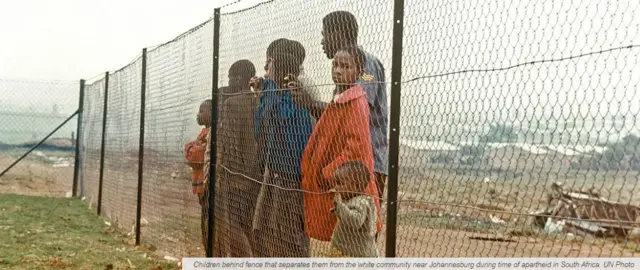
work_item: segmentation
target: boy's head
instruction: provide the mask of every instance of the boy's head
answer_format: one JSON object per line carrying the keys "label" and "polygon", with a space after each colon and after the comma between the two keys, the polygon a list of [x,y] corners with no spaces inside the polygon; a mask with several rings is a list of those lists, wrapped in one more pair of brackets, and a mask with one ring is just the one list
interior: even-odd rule
{"label": "boy's head", "polygon": [[289,40],[289,44],[291,52],[295,57],[300,66],[301,65],[303,64],[306,57],[306,51],[303,45],[299,42],[295,40]]}
{"label": "boy's head", "polygon": [[301,66],[304,61],[306,57],[306,51],[303,45],[299,41],[291,40],[284,38],[279,39],[275,40],[268,46],[266,54],[266,61],[264,69],[268,71],[271,63],[275,56],[283,54],[289,54],[293,56],[292,59],[297,65]]}
{"label": "boy's head", "polygon": [[370,172],[368,168],[361,162],[357,161],[352,161],[344,164],[339,167],[334,173],[334,179],[336,183],[336,190],[340,192],[343,197],[350,198],[358,195],[363,194],[370,181]]}
{"label": "boy's head", "polygon": [[332,59],[339,49],[346,46],[357,44],[358,28],[357,18],[352,13],[345,11],[336,11],[326,15],[323,19],[322,39],[321,42],[324,52],[329,59]]}
{"label": "boy's head", "polygon": [[364,65],[365,59],[364,52],[356,46],[347,46],[337,51],[333,58],[332,73],[332,79],[340,88],[348,88],[360,78],[364,71]]}
{"label": "boy's head", "polygon": [[197,114],[197,119],[198,125],[208,127],[212,126],[211,125],[212,99],[208,99],[201,103],[199,110]]}
{"label": "boy's head", "polygon": [[238,92],[248,88],[249,80],[254,77],[256,73],[255,66],[248,60],[244,59],[235,62],[231,66],[228,73],[229,82],[229,88],[234,92]]}

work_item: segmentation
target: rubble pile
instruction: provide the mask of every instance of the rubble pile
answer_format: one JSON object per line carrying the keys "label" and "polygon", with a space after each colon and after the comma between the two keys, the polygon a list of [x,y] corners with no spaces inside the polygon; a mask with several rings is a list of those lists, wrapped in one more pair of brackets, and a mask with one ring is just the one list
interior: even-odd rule
{"label": "rubble pile", "polygon": [[577,191],[564,189],[562,183],[554,183],[551,187],[551,191],[548,195],[548,202],[547,209],[533,213],[534,217],[534,224],[543,229],[547,234],[564,233],[570,233],[581,236],[611,237],[622,238],[627,238],[631,240],[640,240],[640,207],[607,200],[599,195],[594,188]]}

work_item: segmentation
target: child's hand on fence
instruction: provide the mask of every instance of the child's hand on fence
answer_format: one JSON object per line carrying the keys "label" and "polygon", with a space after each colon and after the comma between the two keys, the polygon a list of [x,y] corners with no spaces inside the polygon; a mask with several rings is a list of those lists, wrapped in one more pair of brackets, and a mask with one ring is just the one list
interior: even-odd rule
{"label": "child's hand on fence", "polygon": [[263,79],[259,77],[255,76],[250,79],[249,84],[250,86],[253,90],[255,92],[259,95],[261,94],[262,90],[262,85]]}
{"label": "child's hand on fence", "polygon": [[295,75],[291,74],[287,74],[284,79],[284,82],[283,87],[290,90],[294,90],[298,88],[299,84],[296,79]]}
{"label": "child's hand on fence", "polygon": [[334,204],[338,204],[342,203],[342,196],[341,194],[342,190],[340,186],[336,186],[336,187],[329,190],[330,193],[334,195],[333,196]]}

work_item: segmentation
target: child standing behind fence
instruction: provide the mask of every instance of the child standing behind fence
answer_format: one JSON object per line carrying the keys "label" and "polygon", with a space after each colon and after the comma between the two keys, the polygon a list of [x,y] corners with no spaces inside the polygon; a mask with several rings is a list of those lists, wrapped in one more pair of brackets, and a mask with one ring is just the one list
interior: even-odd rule
{"label": "child standing behind fence", "polygon": [[204,179],[204,155],[207,145],[208,130],[210,125],[211,111],[211,100],[206,100],[201,103],[197,117],[198,126],[204,126],[195,140],[188,142],[185,146],[185,157],[188,161],[188,165],[192,168],[192,190],[193,194],[203,195],[204,187],[203,181]]}
{"label": "child standing behind fence", "polygon": [[205,164],[208,164],[206,157],[208,142],[208,136],[211,124],[211,113],[212,101],[209,99],[201,103],[197,116],[197,122],[199,126],[204,126],[195,140],[188,142],[185,146],[185,157],[192,170],[192,192],[198,196],[201,207],[201,223],[202,243],[205,249],[207,248],[206,239],[207,241],[207,220],[208,198],[205,183],[205,168]]}
{"label": "child standing behind fence", "polygon": [[[337,169],[350,161],[358,161],[365,165],[369,172],[373,171],[373,154],[369,129],[369,109],[364,90],[357,82],[364,69],[364,54],[358,47],[347,47],[338,51],[333,59],[332,77],[336,85],[337,90],[333,100],[328,106],[317,123],[306,147],[302,161],[305,217],[305,230],[310,237],[317,240],[326,242],[330,241],[336,225],[337,219],[332,210],[334,206],[333,197],[330,191],[336,186],[335,178]],[[364,190],[365,194],[371,196],[378,216],[376,223],[376,232],[381,230],[381,215],[377,188],[373,174],[370,173],[368,184]],[[330,256],[330,254],[325,254],[321,256]]]}
{"label": "child standing behind fence", "polygon": [[378,217],[376,211],[376,206],[373,198],[364,193],[366,188],[370,181],[371,173],[367,167],[361,162],[348,162],[338,168],[334,174],[334,179],[336,183],[335,189],[330,190],[334,192],[334,207],[332,211],[336,216],[338,220],[331,238],[331,249],[329,255],[331,257],[378,257],[379,255],[375,238],[377,233],[376,228]]}

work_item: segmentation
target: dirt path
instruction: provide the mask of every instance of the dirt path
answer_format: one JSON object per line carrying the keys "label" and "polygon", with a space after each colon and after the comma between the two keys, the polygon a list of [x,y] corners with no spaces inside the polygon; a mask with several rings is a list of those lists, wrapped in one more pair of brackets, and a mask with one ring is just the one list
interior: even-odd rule
{"label": "dirt path", "polygon": [[[468,232],[462,231],[438,229],[430,229],[406,226],[398,226],[397,257],[639,257],[640,253],[628,249],[624,249],[617,245],[595,240],[590,243],[586,241],[581,243],[559,240],[555,241],[551,239],[520,237],[508,238],[514,242],[505,242],[486,240],[474,240],[473,237],[495,239],[495,235]],[[384,251],[384,243],[379,246]],[[380,237],[384,240],[384,232]]]}
{"label": "dirt path", "polygon": [[[640,257],[640,253],[625,249],[613,243],[607,243],[596,240],[592,243],[584,242],[583,243],[537,238],[517,237],[509,238],[513,242],[505,242],[486,240],[475,240],[471,238],[496,239],[494,235],[442,229],[431,229],[409,226],[398,226],[396,257],[403,257]],[[311,256],[318,256],[328,249],[328,242],[311,241]],[[384,241],[386,234],[382,232],[379,239],[379,249],[382,257],[384,255],[385,245]]]}

